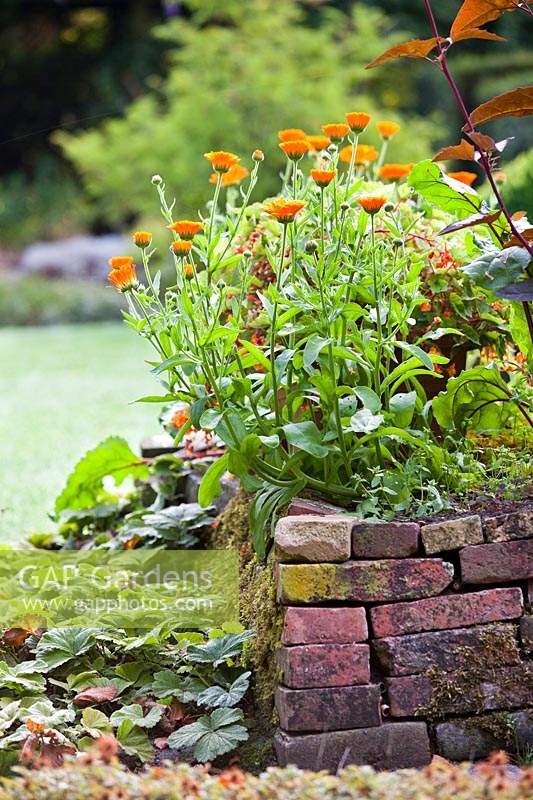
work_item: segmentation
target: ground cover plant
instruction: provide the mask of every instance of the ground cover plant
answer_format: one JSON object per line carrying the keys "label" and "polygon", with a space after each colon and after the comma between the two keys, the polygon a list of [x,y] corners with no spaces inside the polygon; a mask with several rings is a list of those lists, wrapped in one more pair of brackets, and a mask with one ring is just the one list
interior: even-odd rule
{"label": "ground cover plant", "polygon": [[[153,372],[161,377],[166,394],[144,398],[151,402],[185,401],[191,409],[175,441],[192,427],[215,432],[226,444],[226,452],[206,473],[200,491],[200,504],[210,504],[226,469],[238,476],[254,497],[251,514],[253,541],[260,556],[266,553],[265,526],[283,504],[302,491],[316,492],[367,517],[440,510],[445,494],[461,489],[467,471],[465,438],[469,430],[496,432],[508,426],[522,433],[531,423],[527,360],[530,355],[526,302],[507,304],[509,285],[524,290],[531,258],[510,215],[482,198],[471,185],[478,175],[466,172],[446,173],[439,164],[444,154],[416,165],[388,163],[385,154],[399,126],[388,119],[375,122],[382,143],[379,150],[360,139],[374,123],[366,112],[348,112],[343,122],[324,124],[320,135],[293,128],[279,131],[279,147],[287,158],[279,196],[262,203],[251,203],[264,155],[254,151],[249,174],[236,154],[220,150],[204,154],[213,167],[214,191],[208,214],[195,220],[181,219],[160,175],[152,178],[172,240],[170,247],[176,270],[176,284],[161,294],[158,274],[151,275],[152,233],[141,230],[135,234],[144,273],[140,284],[132,257],[111,258],[110,280],[128,299],[127,323],[154,345]],[[475,347],[486,356],[466,370],[466,354]],[[243,189],[227,193],[225,208],[221,200],[226,187],[243,182]],[[521,349],[509,348],[511,336]]]}

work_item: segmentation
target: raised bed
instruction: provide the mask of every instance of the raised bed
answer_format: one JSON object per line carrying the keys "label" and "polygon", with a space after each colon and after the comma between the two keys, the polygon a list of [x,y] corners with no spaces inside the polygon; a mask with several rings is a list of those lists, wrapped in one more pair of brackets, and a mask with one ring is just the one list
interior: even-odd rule
{"label": "raised bed", "polygon": [[285,608],[282,644],[277,654],[281,678],[274,697],[281,725],[275,739],[279,764],[334,771],[346,764],[369,764],[382,770],[424,766],[435,753],[451,760],[478,759],[499,748],[527,753],[533,745],[533,522],[533,509],[525,503],[504,514],[480,514],[425,522],[363,522],[311,501],[295,501],[276,529],[276,578],[278,602]]}

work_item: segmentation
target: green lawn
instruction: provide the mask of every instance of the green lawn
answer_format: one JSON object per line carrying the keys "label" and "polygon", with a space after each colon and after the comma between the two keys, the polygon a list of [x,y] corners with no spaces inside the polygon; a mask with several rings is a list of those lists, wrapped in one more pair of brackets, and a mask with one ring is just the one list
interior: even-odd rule
{"label": "green lawn", "polygon": [[142,395],[158,393],[158,383],[143,360],[151,356],[149,348],[135,333],[119,323],[97,323],[89,325],[0,329],[0,542],[22,538],[27,532],[51,529],[47,514],[69,471],[82,454],[110,434],[123,435],[135,450],[142,436],[158,431],[157,415],[160,406],[128,403]]}

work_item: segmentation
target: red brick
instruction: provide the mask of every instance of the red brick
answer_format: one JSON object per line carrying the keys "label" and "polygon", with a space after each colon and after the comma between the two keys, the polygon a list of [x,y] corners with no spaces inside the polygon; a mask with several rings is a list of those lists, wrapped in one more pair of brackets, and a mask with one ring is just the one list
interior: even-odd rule
{"label": "red brick", "polygon": [[285,613],[282,642],[288,645],[322,643],[348,643],[365,641],[368,637],[368,630],[365,612],[363,607],[288,607]]}
{"label": "red brick", "polygon": [[353,558],[374,559],[384,559],[399,558],[416,555],[418,550],[420,526],[416,523],[380,522],[375,523],[367,522],[357,522],[352,533],[352,554]]}
{"label": "red brick", "polygon": [[441,593],[453,580],[453,566],[437,558],[364,561],[352,561],[339,564],[326,563],[316,564],[280,564],[276,574],[279,601],[285,605],[304,604],[313,604],[332,601],[379,602],[407,599],[416,599]]}
{"label": "red brick", "polygon": [[339,766],[356,765],[368,765],[377,770],[393,770],[423,767],[431,761],[430,746],[426,723],[420,722],[393,722],[370,728],[313,734],[291,735],[279,730],[275,738],[276,753],[279,765],[283,767],[290,764],[302,769],[319,771],[324,769],[336,774]]}
{"label": "red brick", "polygon": [[389,605],[378,606],[371,609],[370,615],[374,636],[378,637],[393,636],[424,631],[456,628],[496,621],[518,618],[522,614],[523,604],[521,589],[512,587],[493,589],[472,593],[457,595],[449,595],[410,602],[397,603]]}
{"label": "red brick", "polygon": [[287,732],[314,732],[374,727],[380,725],[381,720],[380,709],[380,687],[375,685],[315,689],[290,689],[278,686],[275,693],[275,700],[281,727]]}
{"label": "red brick", "polygon": [[487,517],[483,520],[483,524],[486,542],[499,542],[517,539],[533,538],[533,510],[527,510]]}
{"label": "red brick", "polygon": [[280,648],[277,652],[278,665],[282,671],[282,682],[290,688],[297,689],[323,687],[345,686],[367,684],[370,678],[370,669],[369,646],[365,644],[314,644]]}
{"label": "red brick", "polygon": [[306,515],[310,514],[315,515],[320,515],[343,514],[344,510],[341,508],[325,502],[296,497],[291,502],[287,511],[287,516],[291,516]]}
{"label": "red brick", "polygon": [[[468,667],[472,660],[472,650],[482,653],[483,660],[486,665],[517,664],[521,660],[517,644],[517,626],[510,624],[494,624],[492,625],[383,638],[374,641],[372,645],[381,667],[387,675],[395,676],[416,674],[424,672],[433,667],[449,672]],[[493,642],[500,638],[508,644],[503,650],[506,661],[502,662],[502,649],[486,646],[486,636],[496,637],[489,640]]]}
{"label": "red brick", "polygon": [[482,584],[521,580],[533,577],[533,539],[473,546],[469,546],[460,551],[460,561],[462,578],[465,583]]}
{"label": "red brick", "polygon": [[[439,711],[448,714],[459,714],[463,713],[518,708],[529,704],[533,695],[533,664],[529,663],[522,664],[491,671],[489,675],[478,680],[476,684],[469,680],[467,691],[461,690],[464,679],[461,673],[448,673],[446,678],[449,691],[444,692],[440,686],[438,701]],[[385,678],[390,705],[390,711],[393,717],[402,717],[423,716],[427,707],[434,698],[434,690],[429,675],[422,674],[413,676]]]}

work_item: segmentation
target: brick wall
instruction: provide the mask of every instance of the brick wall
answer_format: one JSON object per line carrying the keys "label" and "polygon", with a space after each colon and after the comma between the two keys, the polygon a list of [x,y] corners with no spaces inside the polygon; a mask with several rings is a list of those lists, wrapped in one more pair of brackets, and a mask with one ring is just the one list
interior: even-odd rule
{"label": "brick wall", "polygon": [[370,764],[381,770],[423,766],[435,753],[453,760],[480,759],[496,749],[516,747],[524,753],[533,747],[533,545],[533,511],[523,509],[491,517],[474,515],[422,525],[412,522],[367,523],[339,513],[331,506],[297,500],[275,529],[277,601],[286,607],[282,642],[277,654],[280,677],[275,699],[280,722],[275,744],[279,763],[334,771],[347,763]]}

